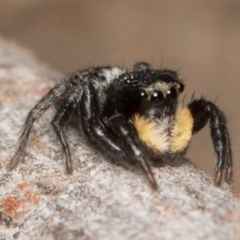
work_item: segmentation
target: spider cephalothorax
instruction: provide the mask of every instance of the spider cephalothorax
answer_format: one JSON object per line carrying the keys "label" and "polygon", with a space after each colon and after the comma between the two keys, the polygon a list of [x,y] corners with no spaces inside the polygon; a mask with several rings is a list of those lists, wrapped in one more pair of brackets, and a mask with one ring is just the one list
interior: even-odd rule
{"label": "spider cephalothorax", "polygon": [[184,155],[190,143],[193,134],[202,129],[209,120],[213,146],[217,156],[217,162],[215,170],[215,182],[218,186],[222,180],[222,175],[225,170],[225,181],[229,183],[232,179],[232,157],[230,140],[225,117],[221,110],[213,103],[202,98],[193,100],[185,107],[178,107],[178,96],[184,90],[184,86],[177,73],[171,70],[154,70],[148,63],[138,62],[130,71],[112,66],[91,68],[74,73],[51,89],[36,105],[29,113],[15,153],[11,160],[9,168],[13,169],[18,163],[26,146],[27,141],[34,122],[52,105],[56,105],[57,111],[52,121],[53,127],[63,148],[66,159],[66,169],[68,173],[72,173],[73,169],[71,153],[64,127],[69,122],[73,123],[92,145],[108,156],[113,158],[124,159],[134,164],[138,164],[144,171],[153,187],[157,185],[149,163],[153,159],[159,163],[176,164],[176,159]]}

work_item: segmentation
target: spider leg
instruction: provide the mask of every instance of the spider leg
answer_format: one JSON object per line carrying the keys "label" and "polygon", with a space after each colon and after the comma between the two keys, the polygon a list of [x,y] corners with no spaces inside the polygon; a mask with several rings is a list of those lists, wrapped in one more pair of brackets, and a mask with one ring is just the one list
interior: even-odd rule
{"label": "spider leg", "polygon": [[139,141],[136,136],[134,127],[124,119],[122,115],[117,115],[112,117],[109,122],[109,126],[103,123],[97,115],[97,99],[93,88],[90,83],[86,89],[85,89],[81,103],[81,110],[82,112],[81,117],[82,121],[83,129],[90,142],[97,144],[102,152],[111,152],[112,156],[121,159],[129,159],[133,162],[137,163],[141,166],[148,178],[153,188],[156,188],[157,186],[154,176],[146,157],[143,151]]}
{"label": "spider leg", "polygon": [[51,105],[55,102],[56,98],[60,97],[64,92],[65,88],[64,84],[60,83],[54,87],[54,88],[49,91],[49,93],[44,96],[32,109],[29,113],[26,119],[24,124],[22,133],[18,141],[16,150],[10,161],[10,164],[7,166],[10,171],[14,169],[18,164],[26,146],[28,138],[33,126],[34,122],[38,120]]}
{"label": "spider leg", "polygon": [[62,105],[55,115],[52,121],[52,124],[53,128],[57,135],[58,139],[59,139],[64,151],[66,158],[66,170],[68,174],[71,174],[73,171],[73,166],[72,161],[70,148],[68,143],[66,135],[63,128],[65,123],[68,119],[70,115],[72,109],[71,104],[70,102],[65,103],[67,104]]}
{"label": "spider leg", "polygon": [[97,114],[98,112],[98,102],[96,96],[94,92],[95,91],[90,83],[89,83],[87,87],[85,88],[83,92],[81,101],[80,101],[78,117],[80,117],[83,131],[87,138],[90,143],[95,145],[103,151],[112,153],[114,156],[119,155],[122,157],[126,157],[125,154],[117,142],[114,136],[110,133],[109,132],[104,125],[100,120]]}
{"label": "spider leg", "polygon": [[157,188],[157,184],[150,166],[145,153],[137,137],[136,132],[132,124],[127,121],[123,115],[119,114],[116,115],[112,117],[109,120],[111,128],[121,141],[125,143],[124,148],[125,146],[124,150],[128,153],[130,160],[131,161],[138,164],[142,169],[147,176],[153,188]]}
{"label": "spider leg", "polygon": [[62,146],[66,159],[66,170],[68,174],[71,174],[73,171],[72,155],[70,149],[70,148],[64,129],[65,123],[69,120],[70,116],[73,112],[78,104],[81,100],[83,91],[81,87],[81,89],[77,88],[68,95],[68,96],[63,102],[54,117],[51,123],[53,127]]}
{"label": "spider leg", "polygon": [[232,181],[233,177],[233,162],[232,157],[231,144],[229,134],[226,125],[226,119],[223,113],[216,105],[211,102],[202,98],[194,100],[187,106],[190,111],[194,121],[192,133],[196,133],[205,126],[209,119],[211,135],[214,149],[217,155],[217,161],[215,169],[215,184],[220,186],[223,177],[223,173],[225,170],[225,180],[228,184]]}

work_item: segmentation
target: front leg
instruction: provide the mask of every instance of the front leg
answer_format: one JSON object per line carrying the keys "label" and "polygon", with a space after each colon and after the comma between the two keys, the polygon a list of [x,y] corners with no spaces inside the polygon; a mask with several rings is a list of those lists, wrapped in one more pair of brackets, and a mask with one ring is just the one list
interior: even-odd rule
{"label": "front leg", "polygon": [[154,175],[149,164],[147,155],[143,149],[143,148],[137,136],[136,130],[132,124],[128,122],[126,118],[122,115],[121,114],[117,114],[109,119],[109,122],[111,129],[114,133],[119,139],[123,146],[124,150],[127,154],[129,158],[129,161],[133,163],[137,163],[143,170],[144,172],[147,176],[153,188],[157,188],[157,184],[155,180]]}
{"label": "front leg", "polygon": [[132,163],[137,163],[141,166],[148,178],[153,188],[156,188],[157,186],[154,176],[147,160],[148,158],[137,137],[133,126],[128,122],[124,119],[122,115],[117,115],[107,120],[109,126],[106,126],[106,124],[98,115],[98,103],[95,92],[92,85],[90,83],[85,89],[82,98],[79,115],[81,119],[82,125],[83,130],[90,143],[96,145],[100,151],[104,154],[109,153],[109,155],[115,158],[121,159],[128,161]]}
{"label": "front leg", "polygon": [[233,169],[232,171],[233,163],[232,157],[231,144],[229,134],[226,125],[226,119],[223,113],[216,105],[211,102],[202,98],[197,100],[193,100],[187,107],[190,111],[193,118],[193,128],[192,130],[193,134],[196,133],[204,127],[209,119],[211,135],[214,149],[217,155],[217,161],[215,169],[215,184],[220,186],[222,179],[223,172],[225,169],[225,180],[228,184],[232,181],[233,177]]}

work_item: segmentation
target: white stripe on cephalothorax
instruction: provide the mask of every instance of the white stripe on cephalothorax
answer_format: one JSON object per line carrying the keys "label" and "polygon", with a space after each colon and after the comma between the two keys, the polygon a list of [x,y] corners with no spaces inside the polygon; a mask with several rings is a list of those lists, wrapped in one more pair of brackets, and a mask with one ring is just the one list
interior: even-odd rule
{"label": "white stripe on cephalothorax", "polygon": [[117,78],[122,74],[126,72],[124,69],[121,69],[117,67],[114,67],[110,69],[103,69],[102,74],[103,74],[107,81],[107,82],[111,82],[112,80]]}

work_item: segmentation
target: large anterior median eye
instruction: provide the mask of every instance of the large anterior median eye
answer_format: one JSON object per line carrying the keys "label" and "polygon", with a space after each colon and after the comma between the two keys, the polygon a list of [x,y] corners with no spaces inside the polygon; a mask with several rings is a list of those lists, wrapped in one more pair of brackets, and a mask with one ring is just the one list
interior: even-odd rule
{"label": "large anterior median eye", "polygon": [[160,103],[161,103],[164,98],[164,96],[162,92],[160,91],[157,91],[153,92],[151,96],[151,100],[152,104],[156,105]]}

